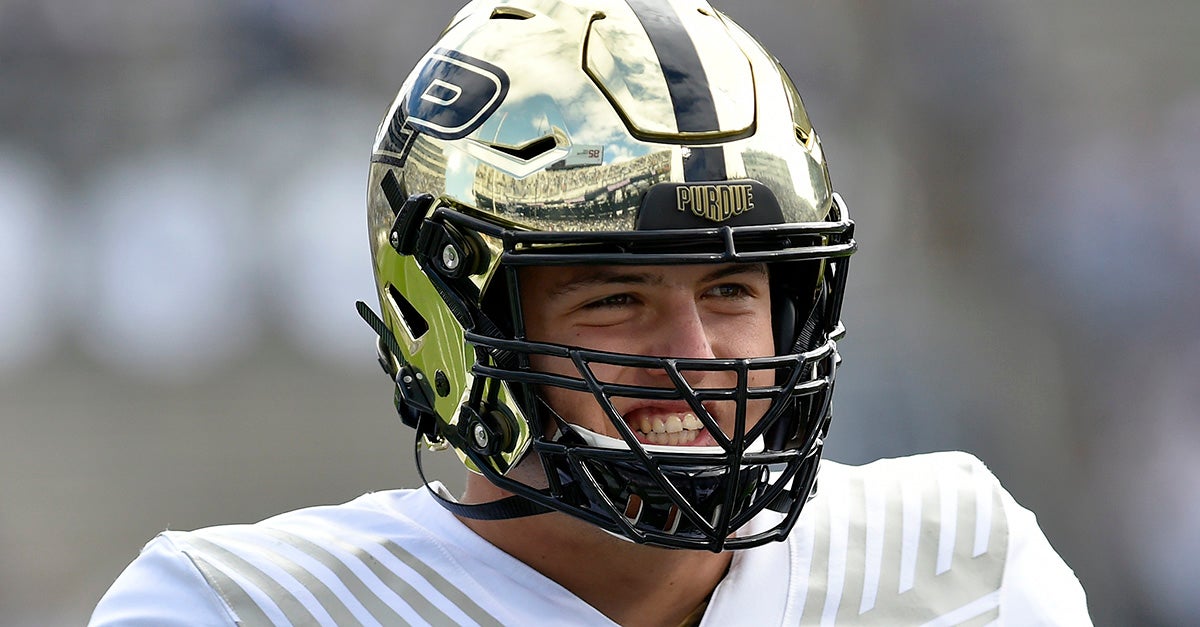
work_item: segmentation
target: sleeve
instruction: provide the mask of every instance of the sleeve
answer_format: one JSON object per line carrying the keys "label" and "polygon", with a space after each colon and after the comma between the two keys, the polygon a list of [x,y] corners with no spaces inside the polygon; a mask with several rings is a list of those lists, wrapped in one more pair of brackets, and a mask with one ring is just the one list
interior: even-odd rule
{"label": "sleeve", "polygon": [[167,534],[161,534],[145,546],[140,554],[120,575],[99,602],[91,617],[90,626],[156,627],[191,626],[226,626],[236,624],[236,619],[188,556],[175,545]]}
{"label": "sleeve", "polygon": [[1054,550],[1038,524],[1034,513],[1018,504],[1006,490],[1000,489],[1001,497],[1009,525],[1008,557],[1001,587],[1001,623],[1016,625],[1085,626],[1092,625],[1087,606],[1085,593],[1075,573]]}

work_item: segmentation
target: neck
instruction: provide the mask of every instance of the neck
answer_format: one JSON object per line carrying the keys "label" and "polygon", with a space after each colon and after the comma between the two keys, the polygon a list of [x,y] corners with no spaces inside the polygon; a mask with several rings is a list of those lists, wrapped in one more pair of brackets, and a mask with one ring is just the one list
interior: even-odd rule
{"label": "neck", "polygon": [[[667,549],[640,545],[616,538],[583,521],[556,512],[517,519],[490,521],[462,519],[463,523],[489,542],[561,585],[618,624],[638,626],[666,625],[676,627],[708,598],[727,570],[732,558],[731,553]],[[482,502],[506,496],[481,477],[474,476],[469,480],[464,502]]]}

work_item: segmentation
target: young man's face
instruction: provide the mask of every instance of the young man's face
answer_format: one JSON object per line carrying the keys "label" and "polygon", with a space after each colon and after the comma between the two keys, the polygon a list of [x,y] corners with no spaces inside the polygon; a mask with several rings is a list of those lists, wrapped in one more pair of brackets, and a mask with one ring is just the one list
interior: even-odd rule
{"label": "young man's face", "polygon": [[[520,289],[528,339],[617,353],[676,358],[742,358],[774,355],[768,271],[765,265],[728,265],[527,267],[521,270]],[[693,446],[716,446],[715,441],[683,400],[654,400],[613,397],[612,402],[642,444]],[[565,421],[611,438],[621,437],[591,394],[544,386],[541,395]],[[591,369],[601,382],[660,388],[675,387],[665,370],[593,364]],[[683,376],[693,388],[733,388],[738,383],[733,371],[683,371]],[[735,406],[733,402],[705,402],[705,407],[728,435],[734,430]],[[578,376],[576,368],[566,359],[534,355],[532,365],[536,370]],[[770,401],[751,401],[747,413],[747,429],[762,415]],[[774,373],[770,370],[750,371],[750,386],[772,385]]]}

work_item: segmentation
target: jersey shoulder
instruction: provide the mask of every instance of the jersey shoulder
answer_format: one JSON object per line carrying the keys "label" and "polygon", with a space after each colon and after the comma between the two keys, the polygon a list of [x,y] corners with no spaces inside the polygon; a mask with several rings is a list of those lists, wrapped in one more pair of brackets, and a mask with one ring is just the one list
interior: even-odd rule
{"label": "jersey shoulder", "polygon": [[[818,477],[817,495],[809,502],[784,546],[755,548],[734,564],[748,599],[755,590],[769,590],[782,600],[778,616],[764,617],[763,624],[924,624],[1090,624],[1078,581],[1050,546],[1031,513],[1016,503],[982,461],[965,452],[942,452],[876,461],[859,467],[824,461]],[[772,581],[769,573],[789,572],[785,581]],[[740,605],[736,594],[730,594],[731,608]]]}
{"label": "jersey shoulder", "polygon": [[[300,509],[253,524],[212,527],[189,532],[164,532],[129,567],[97,607],[92,624],[132,624],[130,617],[144,618],[144,624],[165,625],[397,624],[476,625],[526,624],[551,616],[556,624],[611,624],[603,616],[556,584],[482,539],[441,507],[426,489],[374,493],[342,505]],[[186,597],[191,605],[185,608],[173,601]],[[168,580],[155,575],[169,570],[173,575]],[[178,621],[158,620],[165,614]]]}
{"label": "jersey shoulder", "polygon": [[200,626],[237,625],[237,618],[188,557],[173,541],[168,532],[157,536],[144,546],[135,560],[126,567],[97,604],[88,624],[92,626],[123,625]]}
{"label": "jersey shoulder", "polygon": [[803,533],[794,538],[807,557],[804,601],[796,607],[804,616],[867,617],[903,622],[951,619],[951,625],[973,618],[987,623],[999,617],[998,593],[1002,584],[1008,550],[1009,530],[999,483],[979,459],[962,452],[943,452],[880,460],[859,467],[827,463],[818,477],[818,494]]}
{"label": "jersey shoulder", "polygon": [[151,541],[108,591],[93,615],[93,624],[128,624],[134,617],[150,624],[216,624],[225,625],[336,624],[488,623],[486,615],[471,616],[480,609],[452,580],[456,575],[441,543],[426,526],[406,516],[406,499],[413,500],[414,490],[366,495],[346,504],[299,509],[252,524],[216,526],[192,531],[166,531]]}

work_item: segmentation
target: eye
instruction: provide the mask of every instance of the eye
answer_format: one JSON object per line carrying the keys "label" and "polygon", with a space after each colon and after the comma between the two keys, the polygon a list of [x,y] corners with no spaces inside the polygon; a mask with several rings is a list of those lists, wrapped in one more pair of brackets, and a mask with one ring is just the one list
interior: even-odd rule
{"label": "eye", "polygon": [[583,309],[599,309],[620,307],[629,305],[634,303],[634,299],[632,295],[625,293],[620,293],[606,296],[589,302],[583,305]]}
{"label": "eye", "polygon": [[724,299],[740,299],[752,297],[752,292],[747,286],[736,283],[727,283],[714,286],[708,292],[709,295]]}

